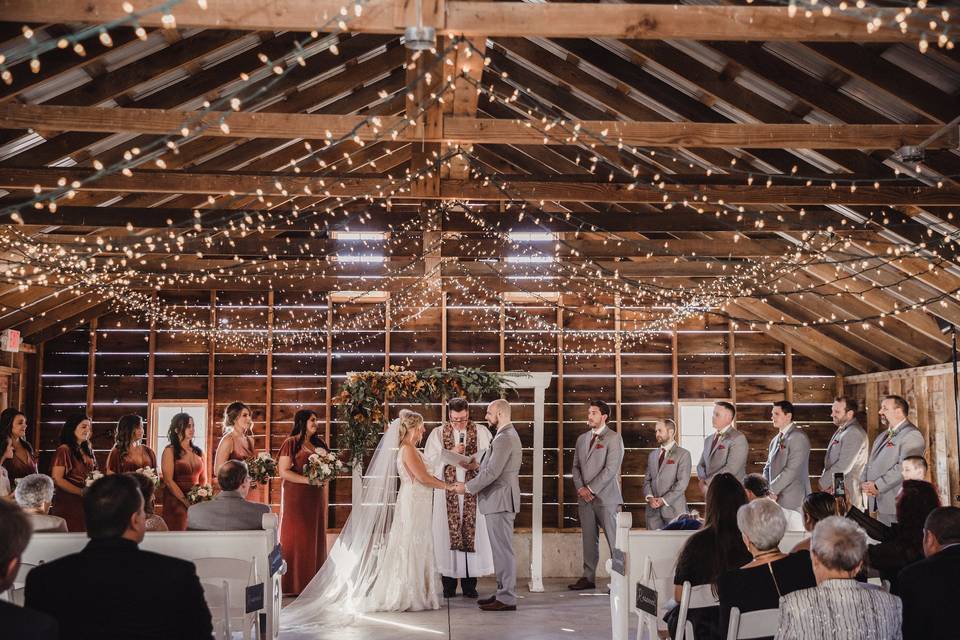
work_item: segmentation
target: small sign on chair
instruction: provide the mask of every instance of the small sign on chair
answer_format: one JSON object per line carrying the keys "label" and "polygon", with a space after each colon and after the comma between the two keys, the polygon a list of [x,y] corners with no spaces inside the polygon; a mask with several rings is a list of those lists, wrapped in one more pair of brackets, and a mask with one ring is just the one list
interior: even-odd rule
{"label": "small sign on chair", "polygon": [[637,581],[636,590],[636,609],[654,616],[658,615],[657,600],[658,595],[656,589],[647,586]]}
{"label": "small sign on chair", "polygon": [[263,582],[245,587],[245,613],[252,613],[264,608],[265,587]]}
{"label": "small sign on chair", "polygon": [[282,552],[281,545],[278,543],[269,554],[268,557],[270,576],[274,576],[279,571],[283,564]]}
{"label": "small sign on chair", "polygon": [[612,551],[612,555],[611,570],[622,576],[626,576],[625,567],[625,554],[623,550],[615,548]]}

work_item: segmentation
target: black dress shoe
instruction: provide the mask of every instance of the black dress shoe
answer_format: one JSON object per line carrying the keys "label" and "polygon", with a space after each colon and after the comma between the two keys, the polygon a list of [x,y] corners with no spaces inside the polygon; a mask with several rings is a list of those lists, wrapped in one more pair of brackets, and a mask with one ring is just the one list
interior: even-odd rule
{"label": "black dress shoe", "polygon": [[501,611],[516,611],[517,608],[516,605],[507,605],[495,599],[492,603],[481,606],[480,609],[483,611],[492,611],[496,612]]}
{"label": "black dress shoe", "polygon": [[466,598],[471,599],[475,599],[479,598],[479,593],[475,590],[469,590],[463,592],[463,597]]}
{"label": "black dress shoe", "polygon": [[595,583],[590,581],[583,577],[580,577],[576,583],[568,585],[568,590],[582,590],[593,589],[596,587]]}
{"label": "black dress shoe", "polygon": [[477,601],[477,604],[481,606],[481,607],[487,605],[491,604],[496,601],[496,596],[494,595],[487,598],[481,599]]}
{"label": "black dress shoe", "polygon": [[443,597],[444,599],[448,599],[455,598],[457,595],[455,591],[452,592],[446,591],[443,592]]}

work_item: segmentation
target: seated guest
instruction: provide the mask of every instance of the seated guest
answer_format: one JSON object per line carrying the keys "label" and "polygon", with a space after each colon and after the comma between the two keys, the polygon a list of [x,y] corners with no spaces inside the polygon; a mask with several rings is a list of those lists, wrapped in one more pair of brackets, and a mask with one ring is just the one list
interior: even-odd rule
{"label": "seated guest", "polygon": [[901,464],[901,472],[903,480],[916,480],[927,481],[928,466],[924,457],[915,455],[906,457]]}
{"label": "seated guest", "polygon": [[896,579],[901,570],[908,565],[923,559],[923,529],[926,518],[934,509],[940,506],[939,495],[930,483],[917,480],[905,480],[896,498],[896,522],[889,526],[871,518],[857,509],[851,509],[846,516],[862,526],[871,537],[881,542],[868,548],[868,565],[879,572],[881,578],[891,584],[891,591],[896,591]]}
{"label": "seated guest", "polygon": [[[805,531],[811,534],[817,523],[833,515],[838,515],[837,501],[832,494],[825,492],[814,492],[807,495],[802,506],[802,513]],[[795,545],[791,552],[797,552],[803,550],[809,551],[811,538],[808,536]]]}
{"label": "seated guest", "polygon": [[29,520],[34,532],[68,532],[66,521],[62,518],[48,514],[52,502],[54,491],[53,480],[48,476],[41,474],[31,474],[20,479],[15,491],[15,498],[17,503],[23,510]]}
{"label": "seated guest", "polygon": [[793,592],[785,596],[780,606],[780,622],[776,640],[822,640],[826,639],[849,640],[899,640],[901,636],[901,599],[873,585],[857,582],[854,578],[860,571],[867,546],[867,537],[863,529],[850,520],[833,515],[817,524],[812,535],[811,554],[813,571],[818,586]]}
{"label": "seated guest", "polygon": [[[29,521],[17,506],[7,502],[0,501],[0,593],[4,592],[12,586],[17,576],[21,557],[29,542],[32,533]],[[57,621],[46,614],[26,608],[22,608],[0,599],[0,637],[21,640],[55,640],[59,637]]]}
{"label": "seated guest", "polygon": [[[766,477],[758,473],[749,474],[744,478],[743,485],[749,500],[765,499],[772,500],[769,483]],[[787,525],[787,531],[803,531],[803,519],[800,512],[780,506],[783,510]]]}
{"label": "seated guest", "polygon": [[262,516],[270,511],[269,505],[248,501],[246,497],[251,483],[246,463],[238,460],[230,460],[222,464],[216,478],[222,490],[212,500],[195,504],[188,508],[187,530],[249,530],[262,528]]}
{"label": "seated guest", "polygon": [[816,586],[808,551],[788,554],[782,553],[778,546],[786,531],[786,519],[780,506],[771,500],[757,499],[739,508],[737,515],[737,523],[745,544],[754,559],[740,569],[722,574],[717,583],[717,590],[720,603],[720,629],[727,629],[731,607],[737,607],[742,612],[746,612],[778,608],[780,598],[791,592]]}
{"label": "seated guest", "polygon": [[155,639],[210,640],[212,633],[212,621],[194,565],[190,562],[138,549],[138,545],[144,538],[146,518],[143,507],[143,499],[135,479],[123,474],[102,477],[86,490],[83,500],[89,542],[82,551],[59,558],[34,568],[28,575],[26,585],[26,602],[28,606],[54,616],[60,622],[61,640]]}
{"label": "seated guest", "polygon": [[[674,600],[680,602],[683,582],[690,582],[692,586],[705,585],[715,585],[722,573],[739,568],[751,560],[751,556],[744,543],[736,522],[738,509],[748,501],[742,485],[732,474],[724,472],[713,477],[708,487],[706,498],[706,515],[703,528],[690,536],[680,552],[674,578]],[[695,637],[699,640],[719,639],[726,636],[719,626],[719,606],[689,609],[688,620],[693,624]],[[665,615],[671,637],[675,637],[679,609],[678,605]]]}
{"label": "seated guest", "polygon": [[146,476],[140,473],[133,472],[128,474],[136,480],[144,500],[144,510],[147,517],[145,527],[146,532],[161,531],[168,531],[167,525],[163,519],[154,513],[155,505],[155,492],[156,486],[152,480]]}
{"label": "seated guest", "polygon": [[924,535],[924,552],[926,559],[908,566],[899,574],[897,592],[903,602],[903,640],[946,640],[957,637],[958,631],[956,616],[957,592],[957,578],[960,573],[960,508],[948,506],[934,509],[926,519]]}

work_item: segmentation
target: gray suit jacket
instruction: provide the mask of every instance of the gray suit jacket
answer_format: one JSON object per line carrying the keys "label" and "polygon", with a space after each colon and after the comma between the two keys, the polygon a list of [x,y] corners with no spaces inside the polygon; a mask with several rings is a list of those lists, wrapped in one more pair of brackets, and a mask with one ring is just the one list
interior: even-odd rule
{"label": "gray suit jacket", "polygon": [[660,451],[659,447],[651,451],[648,460],[643,488],[644,497],[650,495],[661,498],[664,502],[663,506],[659,508],[659,512],[664,521],[668,521],[687,511],[687,504],[685,494],[691,477],[692,461],[690,452],[675,443],[665,456],[663,467],[658,466]]}
{"label": "gray suit jacket", "polygon": [[833,487],[833,477],[835,473],[843,473],[845,491],[848,502],[860,509],[864,508],[860,486],[860,477],[867,460],[869,450],[867,433],[855,419],[850,423],[838,429],[829,441],[824,458],[824,469],[818,483],[821,490],[826,491]]}
{"label": "gray suit jacket", "polygon": [[484,454],[477,475],[465,484],[466,490],[478,497],[478,510],[484,515],[503,512],[516,513],[520,510],[519,472],[522,460],[522,447],[519,435],[511,423],[498,430],[489,447]]}
{"label": "gray suit jacket", "polygon": [[874,510],[886,514],[896,514],[895,496],[902,485],[901,464],[904,458],[911,456],[923,456],[925,452],[925,440],[921,432],[909,421],[898,427],[892,438],[888,439],[886,431],[880,432],[874,442],[867,462],[861,475],[861,482],[875,482],[880,496],[868,499],[868,510]]}
{"label": "gray suit jacket", "polygon": [[262,515],[270,511],[270,507],[265,504],[248,501],[236,491],[222,491],[209,501],[191,505],[188,509],[187,530],[206,530],[210,531],[227,530],[254,530],[262,528]]}
{"label": "gray suit jacket", "polygon": [[617,508],[623,501],[618,475],[624,455],[624,446],[620,434],[606,426],[591,448],[592,431],[588,431],[580,435],[577,439],[574,452],[572,472],[574,483],[577,489],[587,486],[596,497],[594,501],[600,505]]}
{"label": "gray suit jacket", "polygon": [[746,437],[733,426],[726,433],[711,454],[711,449],[713,442],[718,436],[719,432],[716,431],[705,439],[703,453],[697,467],[697,476],[706,483],[719,473],[726,472],[733,474],[741,482],[746,475],[746,465],[749,448]]}
{"label": "gray suit jacket", "polygon": [[771,492],[777,495],[777,501],[782,507],[799,511],[806,496],[810,493],[809,468],[810,442],[807,436],[795,422],[789,428],[784,437],[776,436],[772,439],[768,448],[768,457],[762,473],[769,480]]}

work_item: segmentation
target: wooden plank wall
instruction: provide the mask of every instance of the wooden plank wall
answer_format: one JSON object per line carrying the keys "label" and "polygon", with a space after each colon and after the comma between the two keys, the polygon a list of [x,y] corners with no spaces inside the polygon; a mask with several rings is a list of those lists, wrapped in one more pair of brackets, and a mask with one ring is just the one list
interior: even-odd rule
{"label": "wooden plank wall", "polygon": [[[737,398],[741,426],[750,440],[749,470],[760,471],[773,430],[769,422],[769,403],[790,394],[798,408],[796,417],[809,427],[814,447],[810,470],[818,474],[830,432],[829,407],[837,385],[834,373],[797,354],[789,354],[782,345],[759,332],[732,330],[726,320],[711,316],[694,319],[675,330],[651,334],[641,345],[620,338],[618,331],[632,330],[642,310],[577,306],[574,300],[563,300],[564,310],[542,302],[524,305],[524,314],[497,304],[483,306],[450,292],[439,304],[423,307],[335,302],[331,309],[324,294],[270,292],[163,293],[162,299],[196,318],[241,319],[264,326],[288,327],[295,324],[313,335],[310,343],[286,344],[281,329],[274,333],[273,349],[255,351],[212,346],[172,330],[153,330],[144,323],[111,315],[99,319],[94,334],[86,326],[45,343],[41,396],[41,442],[48,460],[65,415],[87,409],[88,379],[93,381],[91,410],[95,424],[95,446],[102,457],[108,451],[116,418],[131,411],[147,416],[149,399],[207,399],[212,410],[209,440],[201,445],[210,458],[222,432],[220,417],[226,404],[239,399],[253,406],[257,447],[276,453],[292,426],[294,412],[303,406],[316,410],[328,426],[329,442],[335,447],[340,426],[327,405],[349,371],[381,370],[394,364],[416,369],[432,366],[476,366],[492,370],[550,371],[555,377],[546,394],[544,520],[547,527],[577,528],[576,495],[570,475],[575,438],[585,430],[586,402],[593,397],[607,400],[615,410],[627,449],[621,477],[628,506],[642,522],[641,488],[646,460],[655,443],[652,428],[657,418],[674,416],[675,400]],[[339,529],[349,512],[351,479],[344,476],[331,483],[329,527]],[[525,447],[532,448],[533,392],[510,396]],[[440,399],[434,405],[410,407],[423,412],[431,429],[443,419]],[[532,459],[527,454],[521,474],[521,488],[526,497],[532,493]],[[280,485],[276,481],[265,498],[278,507]],[[351,320],[366,313],[364,327],[384,327],[377,330],[359,330]],[[692,503],[703,503],[694,481],[687,495]],[[518,518],[519,527],[530,526],[528,504]],[[483,408],[476,406],[472,418],[482,420]],[[328,318],[334,327],[327,341]],[[92,334],[97,336],[91,360]],[[390,407],[391,416],[404,404]]]}
{"label": "wooden plank wall", "polygon": [[948,365],[936,365],[927,367],[849,377],[844,380],[846,392],[858,399],[862,407],[861,418],[867,426],[871,444],[879,430],[879,407],[883,397],[890,394],[902,396],[910,405],[910,419],[925,435],[927,446],[926,455],[932,479],[939,489],[943,504],[960,505],[960,462],[958,458],[957,426],[952,367]]}

